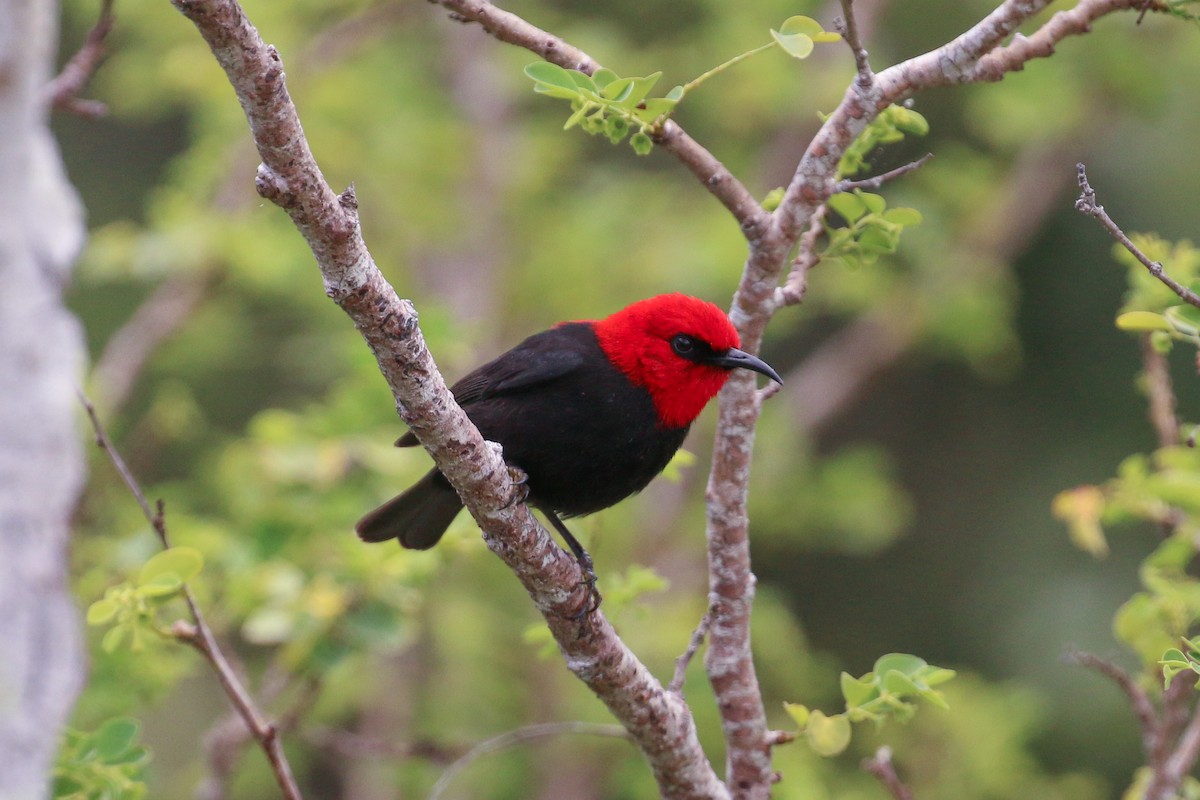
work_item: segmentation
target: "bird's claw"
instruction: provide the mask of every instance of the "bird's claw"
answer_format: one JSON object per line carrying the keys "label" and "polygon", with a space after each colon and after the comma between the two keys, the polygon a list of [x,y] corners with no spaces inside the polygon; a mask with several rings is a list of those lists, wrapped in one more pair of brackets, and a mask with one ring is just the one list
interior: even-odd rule
{"label": "bird's claw", "polygon": [[509,476],[513,486],[513,492],[508,502],[503,508],[507,509],[518,504],[523,503],[528,499],[529,495],[528,477],[525,472],[516,467],[509,465],[508,468]]}
{"label": "bird's claw", "polygon": [[602,601],[602,595],[596,585],[598,580],[594,568],[593,560],[585,550],[577,559],[578,564],[582,575],[582,579],[579,585],[587,588],[588,597],[587,605],[570,617],[574,620],[584,620],[599,608]]}

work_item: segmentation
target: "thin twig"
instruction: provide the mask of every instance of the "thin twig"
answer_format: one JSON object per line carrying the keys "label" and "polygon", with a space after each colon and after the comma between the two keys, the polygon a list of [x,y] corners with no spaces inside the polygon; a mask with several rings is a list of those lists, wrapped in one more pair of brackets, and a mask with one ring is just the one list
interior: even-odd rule
{"label": "thin twig", "polygon": [[[185,584],[182,593],[194,623],[178,620],[172,628],[174,638],[195,648],[210,664],[228,698],[252,735],[264,751],[286,800],[300,800],[301,796],[282,746],[277,726],[267,720],[237,675],[206,622],[190,590]],[[78,395],[88,415],[94,430],[97,445],[106,453],[165,548],[170,547],[162,500],[157,501],[153,510],[138,482],[109,438],[90,400],[80,391]]]}
{"label": "thin twig", "polygon": [[1087,178],[1084,163],[1077,164],[1078,178],[1081,194],[1076,203],[1077,210],[1096,219],[1107,232],[1147,268],[1149,272],[1188,304],[1200,308],[1200,296],[1185,287],[1166,274],[1162,264],[1152,260],[1139,249],[1096,201],[1096,195]]}
{"label": "thin twig", "polygon": [[873,757],[864,759],[861,765],[864,770],[878,778],[896,800],[915,800],[912,792],[901,780],[895,771],[892,759],[892,753],[889,747],[884,746],[879,748]]}
{"label": "thin twig", "polygon": [[852,51],[857,70],[856,85],[865,89],[870,87],[874,80],[874,75],[869,64],[868,55],[862,44],[853,8],[853,0],[841,0],[843,15],[840,32]]}
{"label": "thin twig", "polygon": [[[807,291],[809,271],[820,263],[821,257],[817,250],[817,241],[824,230],[824,222],[828,208],[827,204],[821,204],[810,217],[808,228],[798,239],[798,250],[785,285],[776,290],[776,303],[781,306],[801,303]],[[774,382],[769,382],[769,386],[759,391],[760,402],[778,391],[782,385]]]}
{"label": "thin twig", "polygon": [[566,735],[587,735],[614,738],[630,739],[628,732],[621,726],[615,725],[581,722],[556,722],[531,725],[509,731],[481,742],[451,764],[443,773],[430,791],[427,800],[438,800],[457,774],[482,756],[538,739]]}
{"label": "thin twig", "polygon": [[1156,348],[1150,335],[1146,334],[1140,337],[1141,352],[1148,405],[1148,417],[1155,430],[1159,446],[1166,447],[1178,444],[1180,440],[1179,423],[1176,414],[1176,397],[1174,393],[1166,356]]}
{"label": "thin twig", "polygon": [[668,692],[680,694],[685,681],[686,671],[690,663],[707,635],[711,622],[711,609],[707,609],[703,615],[698,625],[692,634],[687,648],[680,656],[676,658],[673,677],[667,687]]}
{"label": "thin twig", "polygon": [[1149,750],[1150,743],[1158,726],[1157,716],[1153,705],[1147,692],[1123,669],[1114,663],[1094,654],[1078,650],[1072,650],[1065,654],[1066,661],[1091,669],[1112,680],[1126,696],[1136,717],[1143,736],[1143,740]]}
{"label": "thin twig", "polygon": [[391,761],[422,758],[436,764],[450,764],[462,756],[467,747],[443,744],[432,740],[419,740],[399,742],[346,730],[318,726],[306,729],[300,736],[302,740],[314,746],[331,752],[339,756],[352,759],[381,759]]}
{"label": "thin twig", "polygon": [[80,48],[63,67],[59,74],[46,85],[44,90],[46,99],[52,108],[95,118],[107,113],[107,106],[99,101],[81,99],[79,95],[93,76],[106,53],[104,43],[113,26],[114,18],[112,11],[114,0],[103,0],[98,20],[88,33]]}
{"label": "thin twig", "polygon": [[933,157],[933,153],[928,153],[917,160],[870,178],[855,180],[841,180],[834,186],[834,193],[848,192],[856,189],[869,190],[878,190],[885,183],[919,169]]}

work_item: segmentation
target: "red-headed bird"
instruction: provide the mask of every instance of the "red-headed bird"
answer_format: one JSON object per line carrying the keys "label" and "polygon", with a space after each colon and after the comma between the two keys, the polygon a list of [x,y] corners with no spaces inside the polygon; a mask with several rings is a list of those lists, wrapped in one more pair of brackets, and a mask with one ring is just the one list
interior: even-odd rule
{"label": "red-headed bird", "polygon": [[[763,361],[739,349],[739,335],[725,314],[714,304],[678,293],[652,297],[635,303],[600,321],[565,322],[531,337],[461,379],[451,388],[455,398],[486,440],[501,443],[505,460],[527,474],[528,503],[542,511],[564,538],[581,564],[587,583],[595,583],[590,558],[558,518],[589,514],[604,509],[643,489],[664,468],[681,445],[693,421],[735,368],[751,369],[781,383],[779,375]],[[397,538],[405,548],[424,549],[434,546],[463,507],[460,497],[436,468],[409,489],[363,517],[356,525],[357,534],[368,543]],[[402,447],[419,444],[411,431],[395,443]]]}

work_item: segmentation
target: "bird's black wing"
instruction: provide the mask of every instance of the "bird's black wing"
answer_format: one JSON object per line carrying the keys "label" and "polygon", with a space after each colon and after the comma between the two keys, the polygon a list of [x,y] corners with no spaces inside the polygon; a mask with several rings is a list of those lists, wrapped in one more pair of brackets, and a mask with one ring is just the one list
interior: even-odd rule
{"label": "bird's black wing", "polygon": [[[457,402],[469,412],[471,403],[519,392],[559,379],[583,367],[584,355],[580,350],[562,347],[564,325],[530,337],[512,349],[466,375],[452,386],[451,390]],[[410,431],[395,442],[397,447],[415,446],[419,442]],[[548,346],[543,338],[549,335],[555,346]]]}

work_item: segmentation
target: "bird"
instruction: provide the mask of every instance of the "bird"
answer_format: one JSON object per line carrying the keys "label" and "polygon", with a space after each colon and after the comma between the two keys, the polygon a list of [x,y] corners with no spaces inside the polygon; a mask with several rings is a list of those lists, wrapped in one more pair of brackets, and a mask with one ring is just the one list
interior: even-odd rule
{"label": "bird", "polygon": [[[782,384],[779,374],[763,360],[740,349],[739,332],[717,305],[679,292],[642,299],[600,320],[567,321],[532,336],[466,375],[451,387],[452,394],[485,439],[501,444],[505,461],[525,474],[526,503],[540,511],[559,533],[576,558],[593,596],[591,611],[601,602],[591,558],[560,519],[587,515],[609,507],[645,488],[666,466],[682,444],[692,423],[736,369],[750,370]],[[354,529],[365,542],[381,542],[396,538],[404,548],[423,550],[435,546],[464,505],[442,472],[434,468],[408,489],[360,518]],[[418,445],[417,437],[411,431],[395,441],[398,448]]]}

